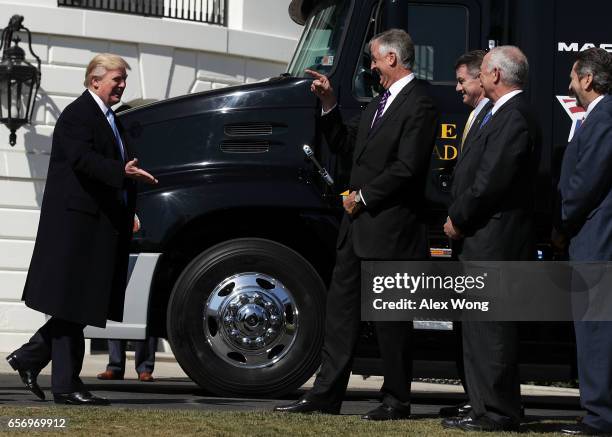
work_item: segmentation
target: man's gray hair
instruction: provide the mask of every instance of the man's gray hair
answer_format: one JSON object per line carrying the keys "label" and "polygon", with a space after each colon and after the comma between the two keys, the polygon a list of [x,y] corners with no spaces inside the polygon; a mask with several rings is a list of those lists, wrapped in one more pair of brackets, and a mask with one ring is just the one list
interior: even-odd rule
{"label": "man's gray hair", "polygon": [[508,45],[506,46],[500,46],[492,49],[489,53],[488,72],[490,72],[496,67],[500,72],[502,83],[511,86],[522,88],[527,84],[529,69],[528,61],[525,55],[518,47]]}
{"label": "man's gray hair", "polygon": [[399,63],[408,69],[412,69],[414,64],[415,56],[415,51],[414,44],[410,36],[406,31],[399,29],[390,29],[375,36],[370,40],[369,47],[371,52],[373,42],[377,42],[379,45],[379,55],[384,56],[390,52],[395,53]]}

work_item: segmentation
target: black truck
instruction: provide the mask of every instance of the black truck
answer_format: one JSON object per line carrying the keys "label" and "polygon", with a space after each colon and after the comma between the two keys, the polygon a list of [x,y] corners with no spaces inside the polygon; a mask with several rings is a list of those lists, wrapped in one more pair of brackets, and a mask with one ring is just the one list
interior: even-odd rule
{"label": "black truck", "polygon": [[[612,49],[604,38],[612,7],[608,0],[585,0],[580,7],[568,0],[292,0],[288,13],[305,28],[286,73],[262,82],[183,96],[127,111],[120,115],[136,157],[159,179],[159,185],[141,187],[136,208],[142,227],[134,236],[124,324],[110,324],[105,331],[88,328],[89,337],[142,338],[148,333],[168,338],[178,363],[195,382],[217,395],[278,396],[296,389],[316,371],[323,337],[325,294],[335,255],[335,239],[342,211],[339,193],[346,188],[349,158],[331,154],[316,122],[321,108],[310,90],[311,79],[303,73],[306,67],[329,75],[346,119],[358,114],[379,89],[369,67],[368,39],[391,26],[407,29],[416,44],[415,76],[427,82],[441,114],[438,138],[432,159],[427,192],[432,257],[451,257],[451,251],[442,231],[452,171],[468,110],[455,91],[454,61],[467,50],[505,44],[518,45],[530,59],[531,71],[527,93],[538,114],[544,138],[537,197],[538,259],[553,259],[549,244],[555,177],[576,110],[566,94],[574,52],[595,46]],[[524,323],[521,330],[522,379],[563,380],[575,378],[575,347],[571,323]],[[419,323],[415,341],[415,377],[455,377],[456,340],[450,323]],[[359,374],[380,374],[376,337],[370,326],[364,323],[353,371]],[[304,155],[303,145],[309,145],[336,183],[331,187],[322,179],[312,161]]]}

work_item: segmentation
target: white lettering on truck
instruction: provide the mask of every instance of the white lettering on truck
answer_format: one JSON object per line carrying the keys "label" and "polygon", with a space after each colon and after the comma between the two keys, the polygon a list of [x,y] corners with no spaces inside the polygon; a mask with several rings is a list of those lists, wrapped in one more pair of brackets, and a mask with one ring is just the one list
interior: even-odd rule
{"label": "white lettering on truck", "polygon": [[[558,52],[575,52],[582,51],[586,50],[590,48],[596,47],[596,45],[592,43],[585,43],[581,46],[576,42],[569,43],[563,42],[558,42]],[[607,51],[612,53],[612,43],[603,43],[598,46]]]}

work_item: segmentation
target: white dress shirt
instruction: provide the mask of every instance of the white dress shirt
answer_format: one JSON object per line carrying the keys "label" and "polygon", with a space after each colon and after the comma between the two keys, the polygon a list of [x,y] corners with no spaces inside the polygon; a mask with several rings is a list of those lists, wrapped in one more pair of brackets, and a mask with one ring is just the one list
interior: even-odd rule
{"label": "white dress shirt", "polygon": [[[388,90],[389,92],[389,96],[383,109],[382,113],[383,115],[390,106],[393,101],[405,86],[412,81],[415,77],[414,73],[410,73],[409,75],[403,77],[395,82],[390,86]],[[372,120],[371,127],[378,115],[378,111],[376,111]]]}
{"label": "white dress shirt", "polygon": [[100,108],[103,114],[106,116],[108,109],[110,109],[102,100],[99,96],[89,89],[88,90],[88,91],[94,99]]}
{"label": "white dress shirt", "polygon": [[585,114],[583,118],[583,123],[589,115],[600,101],[605,97],[605,93],[604,95],[601,95],[595,99],[589,104]]}
{"label": "white dress shirt", "polygon": [[491,115],[493,116],[502,106],[512,98],[517,95],[523,92],[523,90],[515,90],[506,94],[497,100],[497,101],[494,105],[491,111]]}
{"label": "white dress shirt", "polygon": [[474,118],[475,120],[478,116],[480,112],[489,101],[489,99],[485,97],[484,96],[474,109]]}

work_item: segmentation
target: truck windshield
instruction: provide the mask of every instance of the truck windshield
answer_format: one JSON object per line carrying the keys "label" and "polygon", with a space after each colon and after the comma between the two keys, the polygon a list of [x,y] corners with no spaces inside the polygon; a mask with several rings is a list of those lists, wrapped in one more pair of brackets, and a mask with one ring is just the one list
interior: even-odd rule
{"label": "truck windshield", "polygon": [[303,33],[297,47],[296,51],[287,71],[292,77],[305,77],[304,70],[308,68],[328,75],[337,59],[349,9],[350,1],[334,0],[325,0],[318,3],[305,24]]}

